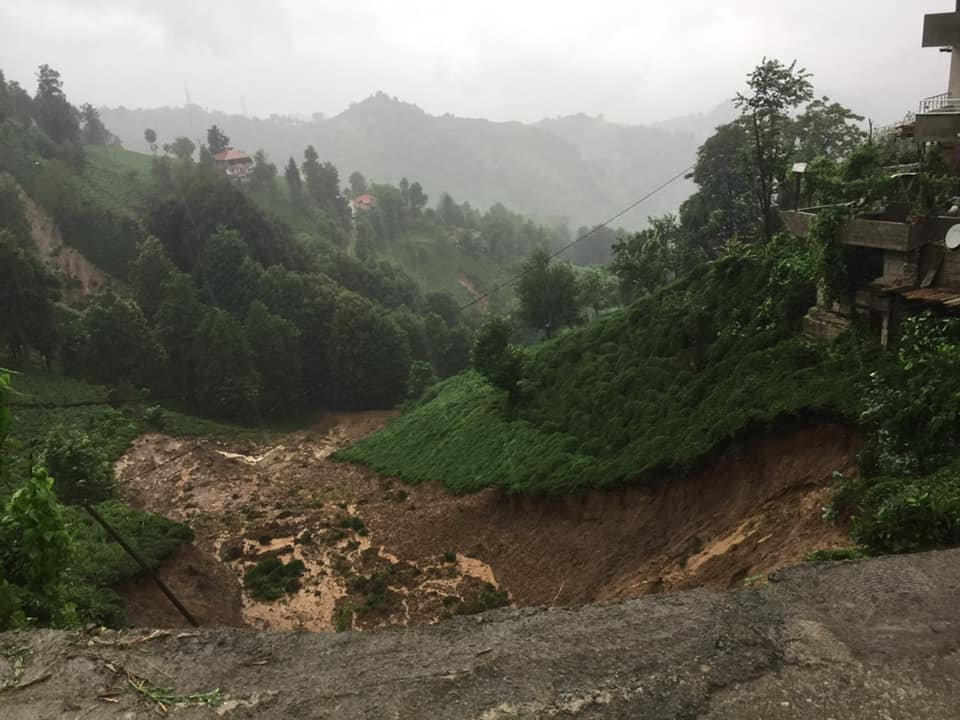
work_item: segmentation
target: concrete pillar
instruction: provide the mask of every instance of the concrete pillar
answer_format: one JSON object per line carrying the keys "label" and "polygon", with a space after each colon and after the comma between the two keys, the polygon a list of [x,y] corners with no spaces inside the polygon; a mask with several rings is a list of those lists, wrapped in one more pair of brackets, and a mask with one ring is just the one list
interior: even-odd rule
{"label": "concrete pillar", "polygon": [[960,46],[953,46],[951,56],[951,65],[948,92],[950,98],[960,98]]}

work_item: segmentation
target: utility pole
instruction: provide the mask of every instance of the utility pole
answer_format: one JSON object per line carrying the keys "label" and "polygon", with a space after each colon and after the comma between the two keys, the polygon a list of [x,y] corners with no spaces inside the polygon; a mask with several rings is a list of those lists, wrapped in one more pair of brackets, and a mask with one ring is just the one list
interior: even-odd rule
{"label": "utility pole", "polygon": [[187,621],[194,627],[199,627],[199,623],[194,618],[153,570],[145,561],[99,513],[89,504],[85,503],[81,506],[97,523],[101,525],[108,534],[112,538],[134,559],[146,574],[150,576],[159,588]]}

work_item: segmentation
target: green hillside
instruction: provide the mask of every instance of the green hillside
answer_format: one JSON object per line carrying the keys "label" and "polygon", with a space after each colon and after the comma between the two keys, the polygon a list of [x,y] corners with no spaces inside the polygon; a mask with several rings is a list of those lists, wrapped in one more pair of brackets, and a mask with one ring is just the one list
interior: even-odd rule
{"label": "green hillside", "polygon": [[[427,291],[450,293],[463,305],[476,299],[461,280],[461,276],[481,293],[488,293],[498,284],[503,282],[516,272],[516,268],[506,267],[484,253],[469,253],[447,236],[437,239],[414,234],[410,234],[400,238],[386,248],[384,255],[388,260],[398,265],[411,277]],[[512,293],[500,293],[492,296],[486,301],[490,309],[498,311],[508,311],[513,303]]]}
{"label": "green hillside", "polygon": [[864,366],[859,354],[867,351],[854,341],[830,348],[794,336],[801,316],[812,300],[813,287],[796,276],[785,280],[769,272],[775,258],[745,253],[702,267],[687,278],[631,306],[534,349],[526,360],[522,396],[516,408],[505,409],[503,396],[473,372],[451,379],[437,389],[435,397],[418,405],[380,431],[340,455],[412,481],[439,480],[458,492],[496,485],[514,491],[562,492],[614,485],[633,480],[655,470],[689,467],[726,441],[752,426],[812,411],[852,415],[856,413],[856,385]]}
{"label": "green hillside", "polygon": [[[429,114],[417,106],[379,93],[351,105],[336,116],[305,121],[287,117],[258,118],[203,109],[198,106],[135,109],[100,108],[105,123],[129,148],[145,150],[144,128],[156,128],[166,143],[178,136],[200,138],[213,123],[225,129],[236,147],[251,153],[260,148],[282,165],[291,156],[299,160],[306,145],[314,145],[322,157],[331,160],[344,178],[355,170],[380,182],[397,183],[404,176],[418,178],[435,193],[445,191],[484,210],[498,201],[542,221],[563,217],[574,227],[597,223],[694,161],[697,141],[691,133],[666,127],[628,126],[582,115],[529,124]],[[678,183],[652,200],[643,211],[651,215],[675,211],[692,190],[690,183]],[[647,215],[640,212],[627,219],[630,226],[641,227]]]}

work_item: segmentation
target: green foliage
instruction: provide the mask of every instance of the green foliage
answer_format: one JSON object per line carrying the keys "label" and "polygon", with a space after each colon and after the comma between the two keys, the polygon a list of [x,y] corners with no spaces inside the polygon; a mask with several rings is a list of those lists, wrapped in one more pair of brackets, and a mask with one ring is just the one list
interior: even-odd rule
{"label": "green foliage", "polygon": [[0,176],[0,231],[4,231],[9,234],[15,246],[24,249],[30,248],[32,243],[30,226],[26,218],[25,209],[17,187],[7,176]]}
{"label": "green foliage", "polygon": [[519,347],[511,344],[512,325],[507,318],[492,317],[476,332],[472,354],[472,362],[475,369],[495,387],[506,392],[512,403],[519,399],[523,377],[524,353]]}
{"label": "green foliage", "polygon": [[[80,507],[69,507],[63,509],[65,524],[74,544],[73,561],[66,575],[65,598],[75,606],[78,620],[84,623],[95,623],[116,627],[124,624],[124,610],[122,601],[111,588],[118,583],[141,574],[140,566]],[[160,516],[135,509],[118,502],[112,501],[98,504],[95,508],[153,569],[159,567],[161,561],[183,543],[192,540],[192,532],[188,527]]]}
{"label": "green foliage", "polygon": [[790,113],[801,104],[813,99],[813,86],[805,69],[797,67],[796,60],[787,66],[780,61],[765,58],[748,77],[748,94],[738,93],[735,102],[749,123],[753,142],[753,164],[756,174],[754,191],[760,209],[764,240],[772,240],[776,223],[773,214],[773,197],[775,184],[782,175],[793,146],[789,131],[791,127]]}
{"label": "green foliage", "polygon": [[621,296],[632,300],[653,291],[675,277],[681,267],[679,256],[683,246],[682,230],[676,216],[668,215],[659,218],[650,218],[650,227],[629,239],[618,240],[613,247],[614,260],[610,268],[619,281]]}
{"label": "green foliage", "polygon": [[851,517],[851,537],[875,553],[891,553],[911,552],[960,544],[960,462],[955,462],[932,474],[923,476],[894,476],[843,478],[834,498],[832,508],[834,514]]}
{"label": "green foliage", "polygon": [[79,112],[68,101],[64,94],[59,72],[44,63],[38,70],[37,77],[38,83],[33,108],[33,114],[39,126],[53,142],[60,144],[79,141],[80,135]]}
{"label": "green foliage", "polygon": [[207,145],[211,153],[215,155],[225,151],[229,146],[230,138],[216,125],[212,125],[207,131]]}
{"label": "green foliage", "polygon": [[11,495],[0,513],[0,631],[35,623],[58,625],[68,624],[72,621],[74,608],[63,600],[63,576],[71,560],[72,547],[53,488],[53,479],[48,476],[43,468],[38,467],[33,470],[32,477]]}
{"label": "green foliage", "polygon": [[347,291],[338,296],[329,339],[331,365],[336,377],[336,386],[331,389],[331,397],[338,406],[356,409],[365,409],[389,407],[406,397],[411,358],[409,346],[402,330],[370,301]]}
{"label": "green foliage", "polygon": [[838,158],[848,158],[868,137],[861,127],[864,118],[836,102],[830,102],[828,96],[812,100],[793,123],[792,131],[796,138],[796,156],[811,160],[819,157]]}
{"label": "green foliage", "polygon": [[169,285],[178,271],[166,254],[160,241],[150,236],[140,244],[138,258],[131,264],[130,275],[131,288],[136,301],[147,319],[153,320],[160,306],[169,292]]}
{"label": "green foliage", "polygon": [[133,300],[123,298],[110,291],[95,298],[83,316],[84,343],[82,348],[83,364],[87,375],[98,381],[116,384],[125,381],[141,386],[147,384],[162,366],[164,361],[163,351],[151,333],[147,321],[139,307]]}
{"label": "green foliage", "polygon": [[56,427],[47,434],[40,446],[36,461],[57,479],[54,488],[59,501],[64,504],[94,504],[111,498],[115,492],[115,480],[112,466],[103,450],[89,434],[73,428]]}
{"label": "green foliage", "polygon": [[288,413],[300,404],[303,384],[302,374],[299,330],[292,322],[271,313],[263,303],[258,300],[250,304],[244,326],[247,342],[253,357],[253,365],[259,377],[262,390],[260,397],[260,408],[263,413],[274,415]]}
{"label": "green foliage", "polygon": [[485,583],[484,588],[478,596],[468,601],[459,603],[454,610],[454,615],[473,615],[509,605],[509,594],[504,590],[500,589],[489,583]]}
{"label": "green foliage", "polygon": [[202,407],[211,413],[229,418],[248,419],[255,417],[260,387],[260,379],[256,371],[253,354],[251,350],[242,324],[235,318],[219,308],[209,308],[196,333],[192,355],[196,363],[196,383],[193,389]]}
{"label": "green foliage", "polygon": [[592,309],[596,317],[605,309],[618,305],[618,283],[616,274],[606,269],[598,268],[588,268],[581,273],[578,278],[578,303],[583,307]]}
{"label": "green foliage", "polygon": [[929,313],[905,319],[895,359],[890,357],[874,371],[864,386],[864,411],[860,420],[875,433],[869,450],[872,459],[867,464],[868,471],[903,474],[926,473],[947,462],[960,451],[960,426],[957,422],[960,411],[960,320],[953,318],[938,318]]}
{"label": "green foliage", "polygon": [[196,272],[198,284],[206,300],[210,304],[223,309],[238,317],[242,317],[247,311],[251,302],[256,298],[262,269],[250,256],[250,249],[238,231],[219,226],[214,234],[209,237],[200,255]]}
{"label": "green foliage", "polygon": [[135,258],[138,244],[145,234],[127,206],[118,202],[118,198],[132,199],[139,196],[139,187],[127,177],[115,178],[92,164],[81,173],[67,163],[55,159],[42,162],[39,167],[17,177],[33,199],[52,215],[66,242],[79,251],[102,270],[117,278],[125,278],[130,262]]}
{"label": "green foliage", "polygon": [[300,577],[307,571],[303,562],[295,559],[285,564],[281,559],[275,557],[261,560],[252,568],[247,571],[244,576],[244,587],[257,599],[267,601],[273,601],[299,590],[300,586]]}
{"label": "green foliage", "polygon": [[841,243],[841,235],[844,224],[853,216],[848,207],[839,206],[822,210],[811,220],[808,237],[817,252],[816,262],[814,266],[816,274],[819,279],[827,301],[846,300],[850,292],[850,279],[843,247]]}
{"label": "green foliage", "polygon": [[302,251],[294,240],[291,230],[270,214],[261,210],[251,198],[215,170],[198,165],[184,168],[166,178],[160,177],[145,200],[143,220],[147,230],[161,241],[169,257],[183,271],[192,273],[208,241],[224,228],[238,232],[248,248],[252,259],[264,266],[276,264],[291,266],[303,263]]}
{"label": "green foliage", "polygon": [[50,354],[56,344],[54,300],[59,296],[58,282],[35,255],[19,246],[15,238],[8,231],[0,229],[0,314],[4,320],[0,324],[0,344],[5,345],[16,363],[29,349],[36,349]]}
{"label": "green foliage", "polygon": [[699,187],[699,191],[684,202],[680,210],[680,218],[684,233],[684,244],[678,248],[680,264],[686,271],[704,261],[716,259],[727,242],[733,240],[751,242],[759,237],[761,213],[755,193],[751,135],[746,120],[739,120],[722,126],[699,148],[693,178]]}
{"label": "green foliage", "polygon": [[795,338],[800,318],[813,301],[813,287],[802,271],[805,248],[800,241],[785,239],[762,252],[744,252],[707,266],[639,302],[535,349],[525,367],[525,389],[512,421],[504,417],[498,393],[472,372],[441,383],[433,400],[423,402],[338,456],[411,481],[439,480],[460,493],[494,485],[514,491],[564,492],[622,484],[657,470],[689,467],[749,427],[816,410],[853,416],[858,412],[858,381],[873,350],[852,337],[830,347]]}
{"label": "green foliage", "polygon": [[517,291],[520,306],[519,313],[524,322],[532,328],[544,331],[548,338],[564,327],[579,322],[580,318],[576,277],[571,266],[567,263],[551,263],[550,254],[545,250],[537,250],[523,265]]}
{"label": "green foliage", "polygon": [[164,152],[175,157],[180,161],[189,162],[192,158],[193,154],[196,150],[196,144],[187,137],[178,137],[171,143],[164,144],[163,148]]}
{"label": "green foliage", "polygon": [[427,389],[433,386],[437,382],[437,378],[434,373],[432,365],[428,362],[419,360],[411,362],[408,383],[408,398],[412,400],[419,399]]}

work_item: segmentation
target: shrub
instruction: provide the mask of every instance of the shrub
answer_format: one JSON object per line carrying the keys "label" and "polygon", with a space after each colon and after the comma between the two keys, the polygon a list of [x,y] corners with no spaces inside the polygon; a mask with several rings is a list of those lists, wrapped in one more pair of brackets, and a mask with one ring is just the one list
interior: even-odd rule
{"label": "shrub", "polygon": [[307,571],[303,562],[299,560],[291,560],[288,564],[277,558],[267,558],[259,562],[244,574],[244,585],[254,598],[271,602],[300,589],[300,577]]}
{"label": "shrub", "polygon": [[912,552],[960,543],[960,461],[930,475],[915,477],[850,478],[843,480],[835,495],[833,507],[836,513],[851,516],[851,537],[874,552]]}
{"label": "shrub", "polygon": [[55,491],[59,500],[65,504],[97,503],[112,498],[116,490],[113,469],[104,452],[89,434],[79,430],[61,427],[50,430],[41,445],[37,461],[55,478]]}
{"label": "shrub", "polygon": [[462,603],[455,609],[455,614],[460,615],[467,615],[478,614],[493,609],[505,606],[509,604],[509,600],[508,593],[504,590],[500,589],[487,582],[480,594],[474,599]]}

